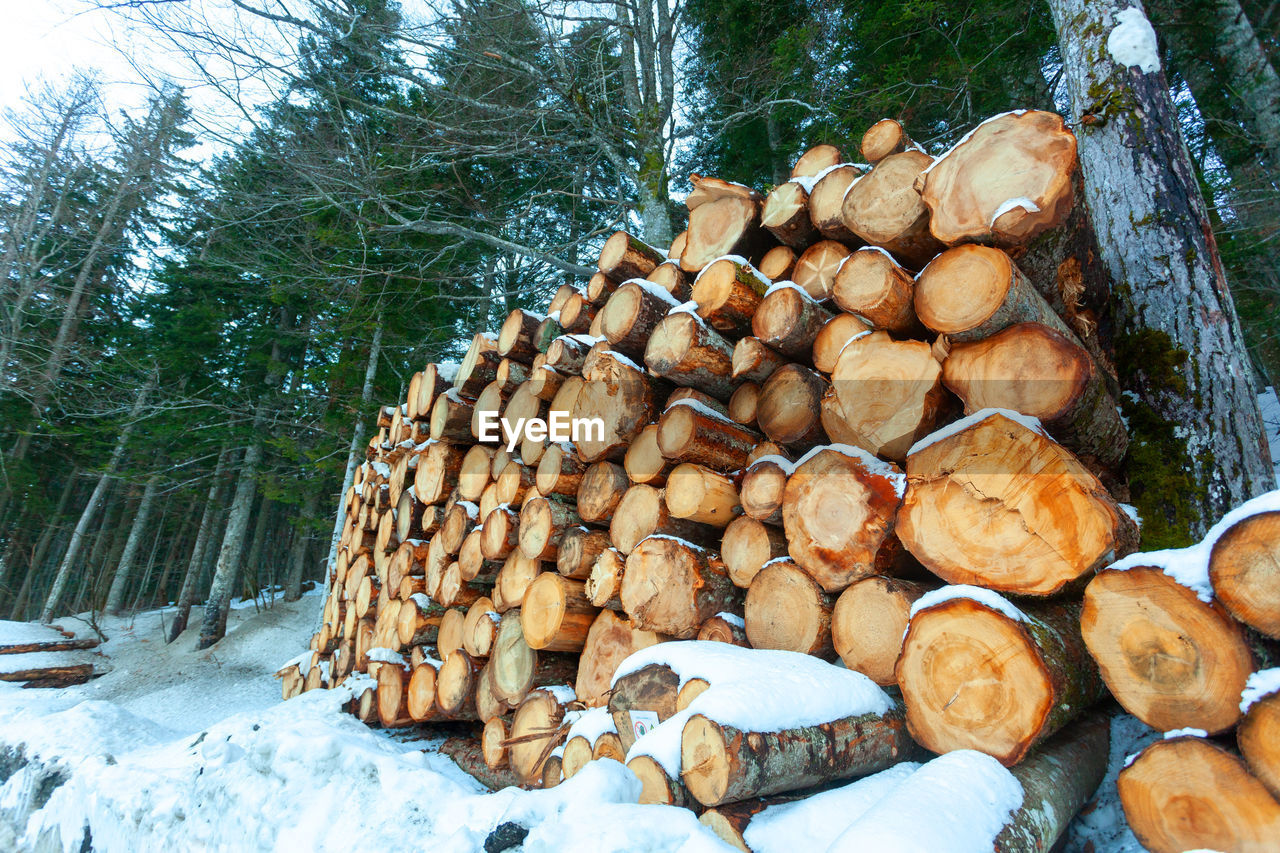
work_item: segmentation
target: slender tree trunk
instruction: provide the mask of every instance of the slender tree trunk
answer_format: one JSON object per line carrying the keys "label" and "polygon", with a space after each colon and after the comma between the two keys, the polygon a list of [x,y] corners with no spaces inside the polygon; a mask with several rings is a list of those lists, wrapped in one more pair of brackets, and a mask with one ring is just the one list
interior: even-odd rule
{"label": "slender tree trunk", "polygon": [[120,613],[125,594],[157,495],[160,477],[158,472],[151,475],[147,482],[136,514],[133,520],[123,553],[116,568],[108,594],[105,609],[108,614],[115,615]]}
{"label": "slender tree trunk", "polygon": [[85,536],[112,479],[124,455],[128,441],[137,420],[156,382],[155,372],[136,398],[127,421],[120,432],[108,463],[82,512],[62,560],[41,612],[40,620],[47,623],[52,620],[53,614],[64,592],[72,571],[79,559]]}
{"label": "slender tree trunk", "polygon": [[196,539],[176,602],[177,609],[167,635],[166,642],[172,642],[185,630],[203,572],[206,552],[213,533],[220,506],[219,497],[231,450],[225,447],[220,453],[210,484]]}
{"label": "slender tree trunk", "polygon": [[[27,567],[29,574],[43,564],[56,534],[59,530],[61,522],[67,513],[69,504],[74,493],[74,487],[79,474],[79,468],[73,468],[66,480],[54,512],[46,518],[42,532]],[[3,578],[0,578],[0,601],[7,589]],[[13,561],[12,553],[6,560],[6,566],[11,565]]]}
{"label": "slender tree trunk", "polygon": [[294,536],[288,558],[288,573],[285,585],[284,600],[289,601],[297,601],[301,595],[301,586],[305,569],[308,547],[312,538],[310,524],[314,519],[319,508],[320,492],[314,489],[309,492],[301,512],[301,523],[295,525]]}
{"label": "slender tree trunk", "polygon": [[261,570],[266,539],[268,534],[268,527],[272,515],[273,503],[264,495],[258,505],[254,529],[250,542],[250,547],[244,565],[242,575],[246,580],[246,586],[255,589],[259,587],[262,576]]}
{"label": "slender tree trunk", "polygon": [[[153,539],[144,576],[135,593],[129,609],[136,612],[140,609],[144,594],[151,581],[156,560],[156,555],[164,539],[165,522],[168,516],[171,505],[166,502],[163,507],[157,527],[157,534]],[[171,543],[171,549],[176,543]]]}
{"label": "slender tree trunk", "polygon": [[1210,524],[1232,507],[1272,486],[1273,477],[1241,330],[1163,73],[1116,65],[1106,45],[1122,7],[1142,10],[1133,0],[1049,0],[1059,37],[1085,181],[1085,198],[1091,211],[1102,258],[1114,286],[1114,341],[1124,389],[1132,394],[1125,404],[1133,432],[1128,467],[1134,498],[1144,519],[1144,541],[1156,547],[1183,544],[1201,536]]}
{"label": "slender tree trunk", "polygon": [[[250,515],[257,487],[256,478],[263,451],[262,439],[256,439],[247,448],[241,464],[236,486],[207,601],[197,649],[208,648],[224,636],[231,598],[235,590],[239,567],[243,553]],[[265,401],[259,403],[259,411],[265,415]]]}
{"label": "slender tree trunk", "polygon": [[1263,48],[1248,17],[1237,0],[1211,0],[1213,19],[1200,22],[1214,42],[1216,56],[1230,79],[1230,91],[1240,99],[1257,144],[1264,148],[1272,170],[1280,167],[1280,78]]}
{"label": "slender tree trunk", "polygon": [[[339,495],[344,495],[353,483],[355,471],[361,461],[364,436],[364,411],[372,397],[379,359],[383,334],[382,314],[378,314],[370,346],[369,354],[361,394],[361,405],[356,417],[342,485]],[[329,593],[329,576],[336,560],[338,543],[340,539],[344,520],[339,513],[335,513],[336,518],[330,541],[329,549],[325,565],[325,595]]]}
{"label": "slender tree trunk", "polygon": [[92,600],[102,581],[106,567],[110,562],[129,501],[128,489],[122,488],[120,481],[113,481],[104,502],[105,508],[102,520],[93,538],[93,546],[79,576],[69,612],[80,613],[87,591]]}

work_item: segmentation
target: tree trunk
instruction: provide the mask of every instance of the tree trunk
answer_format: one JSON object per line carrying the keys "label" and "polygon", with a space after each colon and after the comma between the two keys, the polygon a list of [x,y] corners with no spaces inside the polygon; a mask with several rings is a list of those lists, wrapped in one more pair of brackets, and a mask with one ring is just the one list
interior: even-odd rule
{"label": "tree trunk", "polygon": [[306,554],[312,538],[308,525],[314,518],[318,508],[320,499],[320,492],[311,488],[303,505],[298,522],[294,527],[294,538],[291,544],[288,559],[288,572],[285,585],[284,601],[297,601],[301,596],[301,585],[306,569]]}
{"label": "tree trunk", "polygon": [[[229,516],[219,551],[197,647],[202,650],[211,646],[224,636],[231,598],[235,590],[248,526],[250,512],[257,489],[256,477],[263,451],[262,439],[255,439],[246,450],[241,464],[236,488],[229,510]],[[265,402],[260,402],[258,407],[261,419],[265,420]]]}
{"label": "tree trunk", "polygon": [[1157,68],[1119,67],[1105,46],[1122,6],[1142,11],[1139,3],[1123,0],[1051,0],[1079,144],[1086,194],[1102,257],[1115,286],[1117,358],[1127,368],[1121,384],[1138,399],[1129,406],[1131,421],[1143,424],[1132,438],[1129,472],[1148,543],[1163,546],[1183,544],[1203,534],[1211,521],[1248,498],[1273,487],[1274,481],[1241,330],[1164,76]]}
{"label": "tree trunk", "polygon": [[156,473],[149,477],[137,511],[135,515],[123,553],[117,566],[108,594],[105,609],[108,614],[116,615],[121,612],[125,592],[132,574],[142,538],[148,524],[158,490],[160,475]]}
{"label": "tree trunk", "polygon": [[[186,628],[191,608],[197,596],[209,543],[214,535],[214,530],[221,506],[220,495],[223,477],[232,451],[225,447],[220,453],[211,480],[197,536],[176,601],[176,611],[166,636],[166,642],[173,642]],[[339,512],[339,520],[344,518]]]}

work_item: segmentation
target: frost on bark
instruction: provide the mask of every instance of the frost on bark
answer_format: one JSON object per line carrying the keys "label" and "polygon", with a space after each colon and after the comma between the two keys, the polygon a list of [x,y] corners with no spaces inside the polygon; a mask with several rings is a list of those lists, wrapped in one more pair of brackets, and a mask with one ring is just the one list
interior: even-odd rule
{"label": "frost on bark", "polygon": [[1085,190],[1103,262],[1113,283],[1112,333],[1125,398],[1122,404],[1132,433],[1128,470],[1135,503],[1144,518],[1144,542],[1153,547],[1188,544],[1231,507],[1273,486],[1273,478],[1241,329],[1163,72],[1118,65],[1107,46],[1121,10],[1142,7],[1132,0],[1051,0],[1071,102],[1071,122],[1077,130]]}

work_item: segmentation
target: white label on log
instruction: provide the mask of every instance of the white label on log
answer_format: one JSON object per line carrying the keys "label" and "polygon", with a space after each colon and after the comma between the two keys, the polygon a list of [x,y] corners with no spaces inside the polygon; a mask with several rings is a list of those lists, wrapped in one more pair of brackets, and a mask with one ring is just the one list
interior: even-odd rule
{"label": "white label on log", "polygon": [[631,710],[629,715],[634,736],[638,739],[659,725],[659,719],[656,711],[649,711]]}

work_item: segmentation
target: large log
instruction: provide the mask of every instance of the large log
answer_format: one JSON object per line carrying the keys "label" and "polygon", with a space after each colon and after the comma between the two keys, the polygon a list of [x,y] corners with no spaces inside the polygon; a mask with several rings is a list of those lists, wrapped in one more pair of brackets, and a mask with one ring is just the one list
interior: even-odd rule
{"label": "large log", "polygon": [[896,525],[902,544],[929,570],[950,583],[970,583],[1023,595],[1051,595],[1132,550],[1137,538],[1136,525],[1107,492],[1102,483],[1071,454],[1039,430],[1002,413],[987,410],[947,428],[945,436],[917,447],[907,460],[908,489]]}
{"label": "large log", "polygon": [[864,247],[850,255],[838,270],[833,284],[832,297],[835,304],[845,311],[857,316],[876,329],[881,329],[903,336],[910,336],[924,331],[914,312],[915,278],[886,251],[878,247]]}
{"label": "large log", "polygon": [[1079,632],[1080,606],[1076,602],[1040,603],[1017,608],[996,594],[972,587],[944,588],[916,601],[895,675],[902,692],[912,737],[926,748],[939,753],[959,749],[975,749],[993,756],[1006,766],[1018,764],[1033,747],[1055,733],[1106,693]]}
{"label": "large log", "polygon": [[691,295],[691,285],[687,275],[680,268],[678,260],[669,260],[657,266],[653,271],[644,277],[668,292],[677,300],[681,302],[688,301]]}
{"label": "large log", "polygon": [[629,485],[627,475],[623,466],[607,461],[600,461],[589,466],[580,480],[576,497],[578,512],[584,522],[596,524],[604,523],[609,520]]}
{"label": "large log", "polygon": [[928,344],[921,341],[894,341],[885,331],[875,331],[855,338],[845,346],[832,373],[832,387],[842,428],[851,442],[873,453],[901,462],[914,442],[931,432],[947,409],[948,396],[941,382],[942,369]]}
{"label": "large log", "polygon": [[831,297],[837,272],[851,253],[844,243],[833,240],[825,240],[814,244],[804,251],[798,259],[792,271],[792,280],[813,298],[821,302],[828,301]]}
{"label": "large log", "polygon": [[1144,848],[1155,853],[1178,853],[1189,850],[1251,851],[1274,851],[1280,836],[1280,804],[1250,772],[1238,758],[1212,742],[1196,737],[1184,736],[1154,742],[1120,772],[1116,785],[1128,824]]}
{"label": "large log", "polygon": [[624,231],[619,231],[610,236],[602,248],[598,262],[598,267],[603,274],[613,281],[620,282],[646,276],[658,265],[666,260],[665,253],[647,244]]}
{"label": "large log", "polygon": [[1085,590],[1081,624],[1084,640],[1112,694],[1129,713],[1160,731],[1192,727],[1214,734],[1228,730],[1240,719],[1239,698],[1254,665],[1245,633],[1218,603],[1199,600],[1197,594],[1157,568],[1140,565],[1143,555],[1137,554],[1129,559],[1140,563],[1126,570],[1109,569],[1098,572]]}
{"label": "large log", "polygon": [[645,350],[644,360],[650,371],[679,385],[697,389],[718,400],[728,401],[736,384],[731,380],[733,346],[711,328],[697,315],[687,310],[671,313],[655,326]]}
{"label": "large log", "polygon": [[893,707],[884,712],[869,712],[818,724],[765,732],[742,731],[728,725],[722,725],[701,714],[694,714],[684,725],[681,741],[681,778],[691,794],[706,807],[782,792],[876,772],[896,763],[913,750],[900,709]]}
{"label": "large log", "polygon": [[608,458],[621,458],[626,448],[655,416],[652,382],[635,364],[618,358],[615,353],[597,350],[589,356],[584,366],[584,384],[573,405],[572,417],[582,423],[596,418],[603,422],[603,430],[584,428],[582,437],[574,436],[574,444],[582,461],[589,463]]}
{"label": "large log", "polygon": [[944,247],[929,231],[929,212],[914,186],[923,170],[932,163],[932,158],[922,151],[913,150],[887,156],[881,160],[846,193],[842,202],[842,215],[845,226],[858,237],[870,244],[884,248],[913,268],[920,269]]}
{"label": "large log", "polygon": [[658,421],[656,438],[659,451],[668,459],[697,463],[716,470],[731,471],[744,467],[751,450],[762,440],[760,435],[703,406],[680,404],[669,406]]}
{"label": "large log", "polygon": [[1024,245],[1042,232],[1064,223],[1073,203],[1073,174],[1077,165],[1075,137],[1058,114],[1041,111],[1017,111],[990,118],[931,166],[924,178],[921,197],[932,213],[930,226],[934,235],[944,243],[989,242],[1005,246]]}
{"label": "large log", "polygon": [[1208,566],[1209,577],[1218,600],[1239,620],[1270,637],[1280,639],[1280,510],[1272,509],[1252,514],[1232,524],[1218,536],[1211,549]]}
{"label": "large log", "polygon": [[578,700],[588,707],[600,707],[608,704],[611,680],[619,664],[633,653],[663,641],[664,635],[636,628],[626,617],[609,610],[602,610],[596,616],[589,629],[580,659],[575,686],[575,694]]}
{"label": "large log", "polygon": [[825,448],[805,459],[789,476],[783,495],[783,520],[791,558],[828,592],[838,592],[859,578],[887,572],[900,562],[901,549],[894,534],[895,517],[902,500],[903,476],[897,468],[855,448]]}
{"label": "large log", "polygon": [[465,453],[465,449],[440,441],[431,441],[419,458],[419,462],[415,473],[414,488],[417,499],[427,505],[442,502],[457,479]]}
{"label": "large log", "polygon": [[1034,323],[1015,324],[982,341],[952,344],[943,366],[943,382],[964,401],[966,415],[987,408],[1004,408],[1037,418],[1056,439],[1083,457],[1094,459],[1110,469],[1118,465],[1128,447],[1128,434],[1115,402],[1097,365],[1084,347],[1051,328]]}
{"label": "large log", "polygon": [[769,562],[751,579],[747,593],[744,614],[746,636],[753,648],[792,651],[828,658],[832,651],[831,619],[835,596],[825,593],[819,584],[791,560],[783,558]]}
{"label": "large log", "polygon": [[687,272],[699,272],[714,259],[729,255],[736,255],[748,258],[758,256],[768,249],[772,241],[771,236],[760,227],[760,202],[753,199],[729,196],[701,205],[690,211],[686,242],[680,257],[680,267]]}
{"label": "large log", "polygon": [[619,504],[610,524],[610,539],[614,547],[624,554],[629,554],[645,538],[654,534],[662,534],[674,536],[700,543],[707,543],[715,540],[715,529],[689,520],[673,517],[666,504],[663,491],[648,485],[638,484],[628,489]]}
{"label": "large log", "polygon": [[723,563],[713,554],[686,541],[659,535],[645,538],[628,555],[620,596],[625,611],[637,627],[685,639],[694,638],[703,620],[721,611],[737,612],[741,607],[741,593],[730,581]]}
{"label": "large log", "polygon": [[847,158],[839,148],[830,144],[823,143],[807,149],[795,163],[790,174],[790,178],[811,178],[819,175],[831,168],[847,162]]}
{"label": "large log", "polygon": [[711,469],[691,463],[682,463],[673,470],[668,478],[664,496],[668,510],[673,517],[721,528],[725,527],[741,510],[737,490],[732,479]]}

